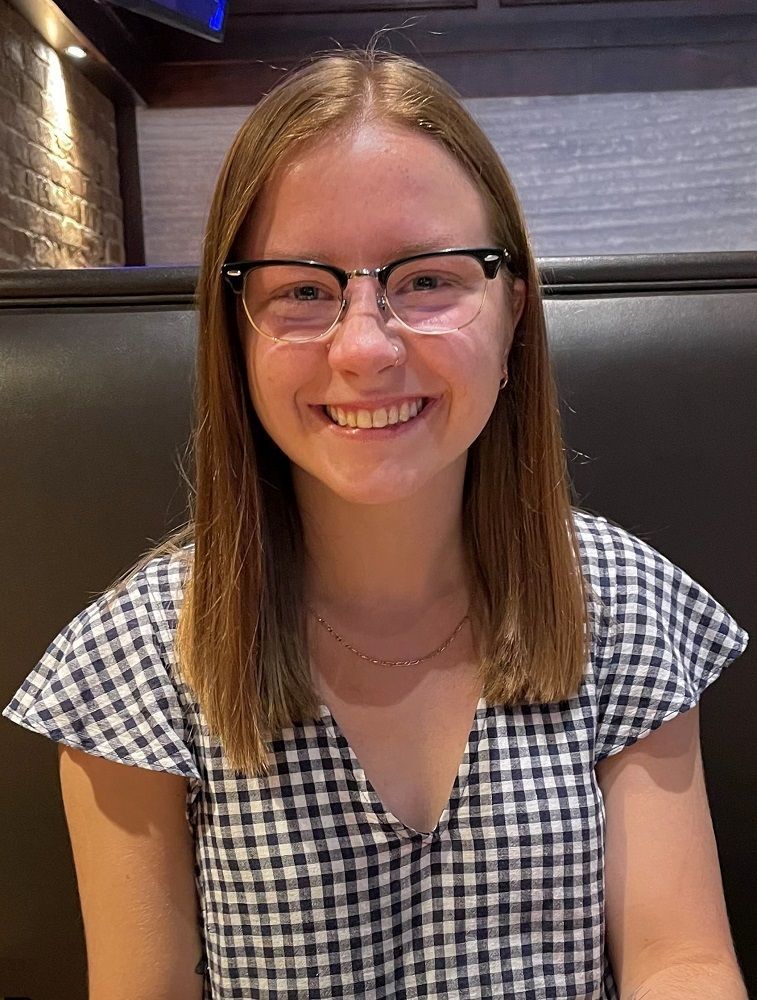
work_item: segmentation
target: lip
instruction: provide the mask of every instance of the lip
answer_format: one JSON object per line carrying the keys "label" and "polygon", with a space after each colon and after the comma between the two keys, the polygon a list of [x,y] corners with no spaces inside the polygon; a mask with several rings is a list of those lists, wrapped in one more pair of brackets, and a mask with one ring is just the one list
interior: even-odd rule
{"label": "lip", "polygon": [[[434,410],[440,397],[432,397],[418,415],[410,420],[381,428],[356,428],[335,424],[328,416],[322,406],[315,406],[311,407],[316,419],[334,433],[349,439],[355,440],[374,441],[389,440],[408,432],[425,422],[429,413]],[[373,404],[372,409],[381,408],[381,402]],[[390,405],[397,405],[396,401]],[[425,397],[411,397],[415,398],[427,398]]]}

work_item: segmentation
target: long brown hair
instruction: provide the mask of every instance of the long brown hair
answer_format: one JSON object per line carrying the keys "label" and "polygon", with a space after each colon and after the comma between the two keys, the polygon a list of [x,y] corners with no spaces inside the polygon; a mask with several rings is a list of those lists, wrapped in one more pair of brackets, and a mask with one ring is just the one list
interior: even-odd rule
{"label": "long brown hair", "polygon": [[232,298],[224,287],[219,267],[236,254],[243,226],[275,166],[290,159],[304,144],[368,119],[419,132],[440,143],[456,159],[484,197],[497,245],[508,247],[527,286],[526,306],[516,329],[508,363],[509,380],[479,438],[469,448],[463,496],[463,530],[473,587],[471,621],[487,703],[507,705],[567,699],[576,694],[584,674],[589,642],[588,594],[580,565],[556,393],[548,355],[539,278],[516,192],[495,150],[449,86],[435,74],[406,58],[370,50],[323,55],[278,85],[256,107],[234,139],[218,177],[207,226],[197,293],[199,333],[195,422],[193,434],[194,489],[188,526],[149,553],[139,565],[166,551],[182,551],[190,565],[179,620],[176,649],[178,666],[233,768],[255,774],[269,773],[268,741],[275,732],[320,713],[310,676],[303,589],[304,539],[287,459],[260,425],[250,400]]}

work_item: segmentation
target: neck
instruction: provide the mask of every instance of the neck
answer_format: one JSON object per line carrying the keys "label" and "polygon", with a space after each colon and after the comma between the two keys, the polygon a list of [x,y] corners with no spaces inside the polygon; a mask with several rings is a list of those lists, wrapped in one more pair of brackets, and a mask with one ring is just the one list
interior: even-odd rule
{"label": "neck", "polygon": [[322,616],[372,625],[383,619],[391,620],[395,628],[410,627],[419,619],[442,612],[447,619],[453,608],[465,613],[469,596],[467,564],[462,532],[462,478],[454,491],[446,479],[442,492],[435,482],[412,496],[387,504],[352,503],[338,496],[310,476],[298,475],[295,469],[294,484],[302,517],[307,555],[305,589],[307,601]]}

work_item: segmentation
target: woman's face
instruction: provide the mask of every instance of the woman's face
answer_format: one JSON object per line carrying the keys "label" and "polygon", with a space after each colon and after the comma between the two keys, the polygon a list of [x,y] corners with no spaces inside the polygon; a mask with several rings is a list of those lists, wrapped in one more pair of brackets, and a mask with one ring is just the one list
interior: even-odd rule
{"label": "woman's face", "polygon": [[[347,291],[348,309],[327,339],[308,343],[280,343],[256,334],[239,308],[251,401],[265,430],[292,462],[295,485],[305,489],[323,486],[348,502],[378,504],[408,498],[425,486],[441,490],[461,484],[468,448],[483,429],[495,404],[504,364],[525,299],[525,283],[519,278],[509,285],[503,274],[489,283],[483,308],[474,321],[458,331],[431,336],[410,332],[378,307],[378,282],[371,276],[352,277]],[[245,259],[290,258],[315,260],[348,269],[377,267],[424,249],[494,246],[482,197],[452,157],[434,140],[410,131],[372,125],[344,137],[330,136],[276,172],[260,197],[248,225],[242,255]],[[324,404],[359,409],[389,408],[420,397],[433,401],[419,415],[391,429],[354,429],[333,423],[324,410]]]}

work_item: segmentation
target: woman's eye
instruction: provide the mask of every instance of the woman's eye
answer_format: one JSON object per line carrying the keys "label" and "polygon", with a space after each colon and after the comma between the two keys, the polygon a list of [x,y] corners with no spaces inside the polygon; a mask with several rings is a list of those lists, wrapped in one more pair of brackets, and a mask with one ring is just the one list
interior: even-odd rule
{"label": "woman's eye", "polygon": [[425,292],[438,290],[444,287],[446,283],[443,275],[428,273],[420,273],[413,275],[409,275],[398,281],[395,290],[401,294],[408,294],[416,292]]}
{"label": "woman's eye", "polygon": [[437,288],[439,284],[439,280],[438,276],[430,275],[419,275],[412,279],[412,286],[413,290],[431,290]]}
{"label": "woman's eye", "polygon": [[311,284],[298,285],[283,287],[277,290],[275,294],[276,298],[298,302],[306,303],[323,301],[329,297],[329,292],[325,289],[317,285]]}
{"label": "woman's eye", "polygon": [[316,301],[323,296],[323,291],[315,286],[313,285],[302,285],[293,289],[293,297],[300,301]]}

